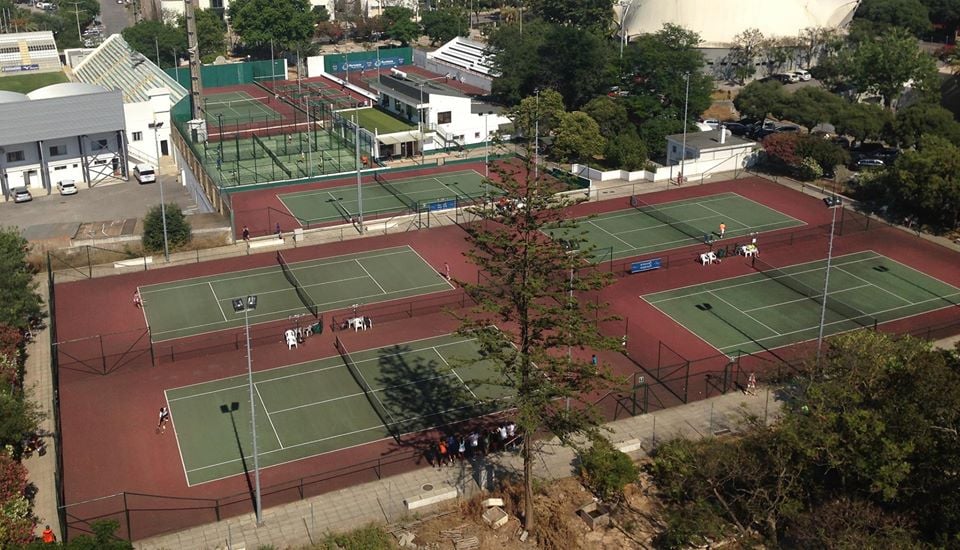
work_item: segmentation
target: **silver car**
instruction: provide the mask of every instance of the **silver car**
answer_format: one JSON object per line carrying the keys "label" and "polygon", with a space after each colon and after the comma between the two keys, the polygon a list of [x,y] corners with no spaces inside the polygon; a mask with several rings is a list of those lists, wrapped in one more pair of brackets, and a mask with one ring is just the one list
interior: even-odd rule
{"label": "silver car", "polygon": [[13,198],[15,203],[19,203],[32,201],[32,196],[28,188],[24,187],[19,187],[12,189]]}

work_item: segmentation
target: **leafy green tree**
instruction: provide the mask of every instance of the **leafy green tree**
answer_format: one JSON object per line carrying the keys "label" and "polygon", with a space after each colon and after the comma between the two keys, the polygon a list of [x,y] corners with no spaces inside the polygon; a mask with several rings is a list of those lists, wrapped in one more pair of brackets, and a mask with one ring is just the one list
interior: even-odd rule
{"label": "leafy green tree", "polygon": [[9,446],[20,450],[22,442],[28,435],[36,432],[39,427],[39,423],[44,417],[37,404],[18,392],[6,390],[0,391],[0,446]]}
{"label": "leafy green tree", "polygon": [[596,121],[582,111],[576,111],[562,115],[560,124],[555,133],[551,152],[562,162],[573,162],[585,160],[589,161],[603,152],[605,145],[605,140]]}
{"label": "leafy green tree", "polygon": [[[173,203],[165,204],[167,240],[169,250],[175,249],[188,243],[192,239],[191,226],[178,204]],[[142,243],[145,250],[151,252],[159,252],[164,250],[163,218],[160,205],[150,208],[144,219],[144,225]]]}
{"label": "leafy green tree", "polygon": [[815,60],[825,54],[829,47],[836,40],[837,32],[834,28],[814,27],[810,27],[802,29],[797,38],[797,50],[802,66],[809,68]]}
{"label": "leafy green tree", "polygon": [[393,19],[385,19],[384,24],[385,31],[388,37],[392,39],[400,42],[402,46],[406,46],[419,37],[421,31],[419,26],[412,19],[412,11],[407,8],[389,7],[384,11],[388,11],[394,10],[408,12]]}
{"label": "leafy green tree", "polygon": [[639,128],[638,131],[641,139],[644,143],[651,158],[664,158],[666,154],[667,141],[666,136],[683,132],[684,124],[680,119],[657,118],[646,120]]}
{"label": "leafy green tree", "polygon": [[642,141],[634,128],[630,127],[620,133],[617,133],[607,140],[604,155],[608,165],[629,171],[635,171],[644,168],[647,162],[647,153],[646,144]]}
{"label": "leafy green tree", "polygon": [[31,512],[31,506],[25,495],[27,490],[28,482],[26,468],[18,461],[4,451],[0,451],[0,547],[9,548],[28,542],[32,539],[35,522]]}
{"label": "leafy green tree", "polygon": [[916,39],[903,29],[893,29],[878,36],[859,42],[850,55],[851,83],[858,91],[877,94],[882,97],[884,106],[890,109],[902,93],[906,85],[912,82],[913,87],[923,93],[929,93],[936,89],[937,84],[935,63],[933,58],[920,49]]}
{"label": "leafy green tree", "polygon": [[801,135],[798,141],[796,149],[796,153],[801,157],[807,159],[813,159],[820,168],[821,175],[825,173],[829,174],[834,171],[835,167],[845,165],[849,160],[849,154],[839,145],[831,141],[812,135]]}
{"label": "leafy green tree", "polygon": [[892,127],[892,136],[899,146],[909,148],[919,144],[924,135],[940,136],[954,143],[960,142],[960,125],[955,120],[952,112],[936,104],[928,102],[921,102],[899,110],[896,114]]}
{"label": "leafy green tree", "polygon": [[187,48],[187,40],[186,33],[181,29],[171,24],[144,20],[130,27],[125,28],[122,32],[123,39],[135,50],[153,62],[157,62],[158,51],[161,66],[173,66],[176,62],[173,51],[185,52]]}
{"label": "leafy green tree", "polygon": [[752,77],[756,71],[755,62],[762,50],[765,39],[764,35],[757,29],[753,28],[744,30],[733,37],[733,45],[728,56],[734,67],[734,75],[739,82],[743,84],[747,78]]}
{"label": "leafy green tree", "polygon": [[230,22],[233,30],[241,39],[246,47],[262,52],[269,51],[271,41],[280,51],[291,51],[301,44],[309,42],[314,32],[314,18],[309,0],[232,0],[229,9]]}
{"label": "leafy green tree", "polygon": [[882,182],[887,192],[888,204],[897,212],[916,217],[919,224],[929,226],[937,230],[947,231],[960,228],[960,149],[953,143],[939,136],[924,136],[917,150],[905,152],[887,172]]}
{"label": "leafy green tree", "polygon": [[0,228],[0,273],[4,273],[0,280],[0,296],[3,296],[3,306],[0,310],[0,324],[21,329],[28,328],[30,318],[40,318],[44,315],[41,308],[42,300],[36,290],[38,285],[33,279],[33,272],[27,261],[27,253],[30,247],[17,228]]}
{"label": "leafy green tree", "polygon": [[428,11],[423,13],[421,19],[424,34],[430,38],[432,46],[438,43],[444,43],[454,38],[467,30],[469,26],[462,11],[458,9],[450,8]]}
{"label": "leafy green tree", "polygon": [[[217,56],[224,55],[227,49],[226,38],[226,25],[215,9],[211,9],[195,10],[198,44],[201,60],[206,63],[212,62]],[[181,24],[181,29],[186,29],[185,24]],[[177,50],[182,52],[185,50]]]}
{"label": "leafy green tree", "polygon": [[548,24],[538,21],[525,23],[525,32],[521,33],[518,24],[507,24],[492,33],[489,38],[489,46],[498,53],[493,59],[494,70],[497,75],[492,84],[492,94],[507,105],[517,105],[523,98],[534,94],[535,90],[542,84],[540,80],[541,60],[539,54],[549,28]]}
{"label": "leafy green tree", "polygon": [[820,123],[834,120],[834,114],[843,108],[847,104],[842,98],[821,88],[811,87],[805,87],[786,97],[780,109],[780,113],[783,117],[803,125],[811,129]]}
{"label": "leafy green tree", "polygon": [[560,124],[565,113],[562,96],[556,91],[552,89],[544,89],[536,95],[524,98],[517,107],[511,110],[509,114],[519,134],[532,141],[538,131],[540,136],[551,135]]}
{"label": "leafy green tree", "polygon": [[930,23],[927,8],[920,0],[863,0],[856,12],[856,17],[869,21],[876,25],[880,33],[891,27],[900,27],[917,36],[922,36],[930,29]]}
{"label": "leafy green tree", "polygon": [[892,116],[888,111],[877,105],[866,103],[845,104],[838,112],[833,114],[832,122],[839,134],[852,136],[857,141],[863,142],[868,139],[876,139],[881,136],[884,129],[892,120]]}
{"label": "leafy green tree", "polygon": [[623,103],[607,96],[598,96],[589,102],[583,107],[583,111],[596,121],[600,128],[601,133],[606,136],[611,136],[633,128],[628,118],[627,111]]}
{"label": "leafy green tree", "polygon": [[549,86],[559,91],[563,95],[565,104],[571,109],[579,108],[606,88],[608,83],[604,72],[597,69],[605,66],[608,61],[608,50],[604,41],[595,34],[572,27],[562,26],[552,26],[548,31],[544,41],[538,52],[540,60],[539,69],[539,79],[542,86]]}
{"label": "leafy green tree", "polygon": [[533,12],[542,19],[548,22],[585,30],[601,35],[608,33],[613,23],[613,0],[533,0],[530,4]]}
{"label": "leafy green tree", "polygon": [[331,15],[328,10],[326,6],[320,5],[318,6],[316,5],[312,7],[311,12],[313,14],[315,23],[318,24],[329,22],[331,18]]}
{"label": "leafy green tree", "polygon": [[[560,239],[543,239],[546,229],[561,234],[564,240],[585,243],[579,233],[562,212],[568,203],[556,199],[549,183],[541,177],[535,180],[533,167],[529,160],[522,167],[500,171],[498,186],[503,189],[508,203],[517,206],[507,210],[480,209],[476,214],[493,222],[466,226],[469,248],[465,255],[485,276],[477,284],[462,282],[467,293],[480,305],[470,316],[461,320],[461,330],[476,337],[483,354],[500,368],[513,393],[511,401],[519,430],[523,435],[521,451],[524,484],[523,517],[524,528],[532,532],[535,523],[533,491],[534,469],[542,440],[532,434],[553,433],[563,444],[570,444],[574,435],[594,435],[601,420],[588,396],[608,385],[611,377],[604,369],[577,353],[571,355],[556,353],[558,349],[597,350],[617,348],[619,341],[603,337],[594,327],[594,315],[604,318],[601,307],[578,301],[582,292],[598,291],[611,282],[607,274],[593,272],[571,277],[580,268],[580,255],[570,254]],[[582,253],[590,253],[585,244]]]}
{"label": "leafy green tree", "polygon": [[621,496],[624,486],[637,481],[639,472],[637,467],[631,458],[613,446],[608,439],[601,437],[595,437],[590,448],[580,453],[580,474],[586,484],[600,499],[607,500]]}
{"label": "leafy green tree", "polygon": [[783,89],[783,85],[779,82],[771,80],[762,82],[758,81],[752,82],[743,88],[734,99],[734,107],[745,117],[762,121],[770,114],[782,112],[788,100],[787,96]]}

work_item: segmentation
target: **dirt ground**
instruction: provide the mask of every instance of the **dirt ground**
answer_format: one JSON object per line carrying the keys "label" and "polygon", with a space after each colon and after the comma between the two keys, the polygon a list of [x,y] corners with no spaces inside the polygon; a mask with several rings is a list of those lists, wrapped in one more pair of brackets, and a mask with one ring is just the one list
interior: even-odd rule
{"label": "dirt ground", "polygon": [[[515,550],[535,548],[549,550],[634,549],[651,548],[658,524],[655,499],[649,498],[650,484],[645,474],[641,474],[641,481],[625,488],[625,499],[611,511],[609,525],[592,530],[576,511],[581,507],[594,501],[593,495],[575,478],[567,478],[535,487],[535,504],[537,516],[537,527],[524,543],[520,539],[523,531],[518,515],[522,485],[508,485],[501,490],[454,505],[426,519],[401,526],[416,536],[411,543],[422,549],[485,550]],[[482,520],[484,508],[480,501],[487,498],[503,498],[504,509],[509,515],[509,522],[495,530]]]}

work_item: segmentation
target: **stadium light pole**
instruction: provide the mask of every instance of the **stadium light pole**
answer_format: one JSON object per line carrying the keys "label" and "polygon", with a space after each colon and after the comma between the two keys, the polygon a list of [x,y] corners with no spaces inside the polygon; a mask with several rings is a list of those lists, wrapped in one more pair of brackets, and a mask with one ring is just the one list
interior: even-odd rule
{"label": "stadium light pole", "polygon": [[824,333],[828,294],[829,276],[832,258],[832,253],[834,238],[834,232],[836,221],[836,212],[842,208],[842,201],[841,197],[835,195],[822,199],[825,205],[832,210],[831,227],[828,248],[828,252],[823,291],[821,302],[821,313],[817,343],[816,362],[818,369],[821,365],[822,353],[822,345]]}
{"label": "stadium light pole", "polygon": [[153,123],[148,123],[148,127],[153,130],[155,139],[155,150],[157,162],[155,169],[155,177],[160,190],[160,195],[163,238],[165,260],[169,263],[169,253],[167,229],[167,225],[165,213],[165,206],[163,190],[163,182],[161,177],[160,162],[160,155],[158,135],[160,129],[164,124],[162,121],[158,122],[155,119]]}
{"label": "stadium light pole", "polygon": [[539,95],[540,91],[538,87],[535,91],[536,95],[536,107],[535,130],[534,166],[535,183],[539,178],[539,123],[540,119],[539,104]]}
{"label": "stadium light pole", "polygon": [[255,389],[253,381],[251,348],[248,315],[249,311],[257,309],[257,295],[249,295],[245,298],[236,298],[232,300],[233,310],[237,313],[243,312],[244,318],[247,359],[248,381],[250,404],[252,444],[252,449],[254,465],[255,495],[255,513],[257,526],[262,525],[262,511],[260,477],[255,413],[256,409],[254,397]]}
{"label": "stadium light pole", "polygon": [[683,123],[683,132],[682,145],[679,174],[678,179],[678,185],[683,183],[684,166],[686,154],[686,149],[685,149],[687,134],[687,127],[689,92],[690,73],[685,71],[684,76],[686,81],[685,88],[685,97]]}
{"label": "stadium light pole", "polygon": [[620,0],[617,4],[621,7],[620,20],[620,42],[619,57],[622,62],[625,43],[627,42],[624,24],[626,16],[633,3],[629,0]]}

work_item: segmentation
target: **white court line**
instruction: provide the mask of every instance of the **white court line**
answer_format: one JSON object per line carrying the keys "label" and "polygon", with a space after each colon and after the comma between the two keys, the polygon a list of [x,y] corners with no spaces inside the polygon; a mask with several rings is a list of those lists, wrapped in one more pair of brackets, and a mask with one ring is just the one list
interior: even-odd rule
{"label": "white court line", "polygon": [[436,347],[432,347],[433,350],[443,362],[457,378],[470,393],[478,402],[482,403],[482,402],[469,386],[465,382],[456,370],[449,364],[445,358],[439,351]]}
{"label": "white court line", "polygon": [[732,304],[717,294],[712,291],[708,291],[708,293],[729,306],[735,310],[743,314],[752,320],[770,331],[776,335],[780,335],[780,332],[760,321],[745,311]]}
{"label": "white court line", "polygon": [[[680,299],[710,291],[721,291],[756,284],[775,277],[764,276],[762,272],[757,272],[725,279],[717,282],[730,281],[740,279],[750,279],[745,282],[738,283],[720,287],[706,289],[698,292],[689,293],[677,296],[670,296],[656,301],[649,298],[660,294],[671,294],[681,290],[704,286],[704,283],[697,283],[647,295],[644,299],[652,304]],[[825,260],[816,260],[816,261],[794,264],[777,268],[787,273],[791,276],[825,270]],[[876,256],[861,258],[845,262],[838,262],[838,259],[861,255],[860,252],[833,258],[833,266],[848,265],[876,259]],[[785,271],[789,268],[813,264],[823,262],[823,266],[797,271]]]}
{"label": "white court line", "polygon": [[[266,415],[280,447],[282,450],[284,446],[271,417],[270,412],[267,408],[257,385],[255,382],[253,385],[259,401],[260,400],[263,410]],[[255,411],[251,407],[251,415],[255,414]]]}
{"label": "white court line", "polygon": [[[362,392],[347,395],[343,395],[323,400],[306,403],[292,407],[273,411],[273,414],[278,414],[330,403],[346,399],[365,396],[366,392]],[[419,378],[416,380],[386,387],[374,390],[371,387],[372,393],[383,392],[390,389],[401,388],[417,384],[421,382],[427,382],[448,377],[445,375],[441,374],[436,376],[428,378]]]}
{"label": "white court line", "polygon": [[836,267],[837,270],[842,272],[869,285],[874,287],[881,291],[891,295],[892,296],[907,304],[911,304],[911,301],[902,297],[895,293],[877,285],[872,282],[861,277],[840,267]]}
{"label": "white court line", "polygon": [[215,291],[212,285],[212,282],[208,282],[209,287],[217,305],[225,322],[228,320],[222,307]]}
{"label": "white court line", "polygon": [[188,471],[186,467],[184,457],[174,421],[174,417],[167,392],[170,390],[164,390],[164,396],[167,402],[167,408],[170,418],[170,422],[178,449],[178,453],[185,477],[186,480],[189,480]]}
{"label": "white court line", "polygon": [[737,223],[744,228],[749,228],[752,227],[735,218],[727,214],[718,211],[705,205],[699,205],[704,208],[716,214],[721,217],[731,220]]}
{"label": "white court line", "polygon": [[[778,303],[765,305],[754,308],[746,309],[748,310],[741,310],[745,312],[759,311],[784,305],[809,301],[813,301],[819,304],[820,295],[813,297],[805,297]],[[876,286],[869,284],[864,285],[858,285],[830,292],[828,296],[834,296],[846,292]]]}
{"label": "white court line", "polygon": [[370,273],[360,261],[359,259],[355,259],[356,264],[362,269],[367,276],[371,280],[377,285],[380,290],[382,294],[386,295],[387,291],[382,287],[375,277],[373,277]]}
{"label": "white court line", "polygon": [[602,232],[607,234],[616,239],[625,245],[629,247],[633,248],[632,244],[622,239],[615,234],[608,231],[602,227],[596,224],[592,220],[588,220],[587,223],[596,228]]}
{"label": "white court line", "polygon": [[[185,284],[170,285],[166,283],[153,284],[146,287],[163,287],[155,290],[147,290],[146,293],[161,293],[172,290],[207,284],[210,279],[218,283],[264,276],[276,277],[277,266],[275,265],[265,266],[229,272],[230,276],[226,277],[219,277],[224,274],[207,275],[179,280]],[[370,251],[374,254],[358,253],[351,253],[295,262],[287,264],[292,270],[317,268],[351,262],[356,258],[376,258],[392,256],[409,252],[411,248],[407,245]]]}

